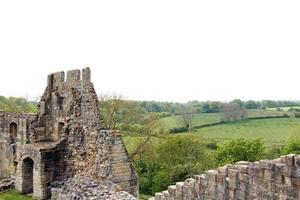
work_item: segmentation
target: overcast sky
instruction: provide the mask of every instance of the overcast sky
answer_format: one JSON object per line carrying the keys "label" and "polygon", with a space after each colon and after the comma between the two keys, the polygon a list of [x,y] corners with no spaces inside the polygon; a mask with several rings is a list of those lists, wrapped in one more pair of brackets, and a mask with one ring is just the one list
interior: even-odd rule
{"label": "overcast sky", "polygon": [[47,74],[52,72],[87,67],[91,67],[92,77],[97,93],[112,91],[121,93],[129,99],[170,101],[207,100],[230,100],[235,98],[248,99],[300,99],[300,1],[253,0],[249,1],[214,1],[175,1],[154,0],[120,1],[61,1],[15,1],[0,1],[0,95],[9,96],[23,96],[33,99],[42,94],[45,87]]}

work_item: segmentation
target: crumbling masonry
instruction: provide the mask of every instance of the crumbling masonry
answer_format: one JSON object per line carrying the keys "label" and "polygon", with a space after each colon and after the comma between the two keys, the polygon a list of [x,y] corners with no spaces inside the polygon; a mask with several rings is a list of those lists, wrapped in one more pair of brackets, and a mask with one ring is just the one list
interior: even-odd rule
{"label": "crumbling masonry", "polygon": [[0,111],[0,178],[6,177],[14,179],[16,189],[22,193],[32,193],[33,198],[40,199],[93,199],[135,199],[138,194],[137,176],[119,133],[111,130],[106,130],[103,126],[102,120],[99,110],[98,99],[91,81],[91,73],[89,69],[67,71],[66,81],[64,72],[51,73],[48,77],[47,86],[39,104],[39,111],[37,115],[25,114],[11,114]]}

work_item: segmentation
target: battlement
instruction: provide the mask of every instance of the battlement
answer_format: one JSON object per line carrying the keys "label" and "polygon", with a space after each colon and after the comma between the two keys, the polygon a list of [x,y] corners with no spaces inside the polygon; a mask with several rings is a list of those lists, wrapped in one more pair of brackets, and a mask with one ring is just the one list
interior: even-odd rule
{"label": "battlement", "polygon": [[206,199],[215,200],[224,199],[228,200],[235,199],[265,199],[269,200],[278,199],[300,199],[300,191],[299,182],[300,174],[298,173],[300,169],[300,155],[291,154],[272,160],[263,160],[252,163],[251,162],[241,161],[233,165],[226,165],[217,169],[207,171],[200,175],[195,175],[194,178],[190,178],[182,182],[178,182],[174,185],[169,186],[167,190],[155,194],[155,197],[150,198],[149,200],[163,200],[170,199],[191,200]]}
{"label": "battlement", "polygon": [[63,71],[52,73],[48,75],[48,79],[47,84],[50,90],[51,89],[56,88],[62,85],[64,84],[62,83],[77,83],[81,81],[84,82],[90,82],[91,80],[91,71],[89,67],[88,67],[81,70],[78,69],[66,71],[67,77],[65,81],[65,72]]}

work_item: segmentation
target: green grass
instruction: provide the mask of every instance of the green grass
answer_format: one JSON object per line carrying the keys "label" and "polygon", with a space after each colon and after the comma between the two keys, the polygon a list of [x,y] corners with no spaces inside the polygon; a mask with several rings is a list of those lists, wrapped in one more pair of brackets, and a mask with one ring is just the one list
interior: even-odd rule
{"label": "green grass", "polygon": [[0,193],[0,200],[32,200],[32,198],[21,194],[19,193],[15,190],[11,190],[11,191]]}
{"label": "green grass", "polygon": [[147,200],[152,196],[140,194],[139,196],[139,200]]}
{"label": "green grass", "polygon": [[268,119],[252,120],[236,122],[198,129],[193,133],[198,135],[205,139],[213,139],[219,142],[226,140],[239,138],[254,139],[260,138],[268,145],[273,145],[284,144],[289,138],[296,137],[300,136],[300,119],[296,118],[280,118],[276,119]]}
{"label": "green grass", "polygon": [[[194,119],[192,123],[193,125],[193,126],[197,125],[210,124],[208,123],[219,122],[221,119],[221,114],[219,113],[206,113],[204,114],[196,114]],[[180,123],[180,116],[169,116],[171,117],[166,117],[161,119],[160,122],[162,127],[168,130],[173,128],[176,127],[182,127],[183,125],[184,124]]]}
{"label": "green grass", "polygon": [[[200,114],[196,114],[192,122],[192,126],[196,126],[213,123],[221,121],[222,117],[222,113],[202,113]],[[248,110],[248,117],[256,117],[275,116],[282,116],[283,114],[287,114],[289,115],[292,113],[282,111],[270,110]],[[165,117],[160,120],[161,126],[167,130],[169,130],[176,127],[182,127],[183,125],[180,121],[180,116],[171,116],[169,117]]]}
{"label": "green grass", "polygon": [[[227,140],[239,138],[254,139],[261,138],[264,143],[269,146],[274,145],[282,145],[286,143],[291,137],[300,137],[300,118],[294,118],[284,118],[262,119],[250,120],[234,122],[207,127],[196,129],[191,133],[198,136],[207,141],[214,140],[218,142],[222,142]],[[195,126],[217,122],[221,121],[222,113],[211,113],[209,114],[197,114],[194,119],[193,124]],[[248,117],[280,116],[284,114],[290,114],[290,112],[269,110],[248,110]],[[160,120],[162,128],[168,130],[172,128],[182,126],[178,120],[179,116],[172,116],[170,117],[165,117]],[[129,153],[133,150],[136,144],[141,141],[141,137],[125,136],[124,141]],[[165,141],[163,138],[153,138],[155,145]],[[171,136],[175,137],[187,133],[172,134]]]}

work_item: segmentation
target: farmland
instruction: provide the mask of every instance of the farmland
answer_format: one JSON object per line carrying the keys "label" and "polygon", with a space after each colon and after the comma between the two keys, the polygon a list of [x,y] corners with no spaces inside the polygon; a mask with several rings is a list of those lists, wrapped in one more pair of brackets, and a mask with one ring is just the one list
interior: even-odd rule
{"label": "farmland", "polygon": [[[260,138],[268,146],[285,144],[290,139],[300,136],[300,118],[296,118],[292,117],[292,113],[284,111],[268,110],[248,110],[248,118],[255,118],[271,117],[287,115],[291,116],[287,118],[251,119],[242,121],[232,122],[217,125],[213,126],[193,129],[189,133],[198,137],[207,142],[212,141],[219,143],[227,140],[240,138],[251,139],[255,139]],[[215,123],[221,121],[222,117],[222,113],[204,113],[200,114],[197,114],[193,120],[193,126]],[[160,119],[160,126],[167,131],[175,127],[181,127],[180,116],[171,116]],[[141,138],[139,137],[134,137],[128,136],[123,138],[129,152],[131,152],[135,144],[139,142]],[[157,144],[164,142],[164,138],[153,138],[152,141]],[[186,133],[181,133],[179,134],[172,134],[171,137],[177,137],[182,134],[188,134]]]}

